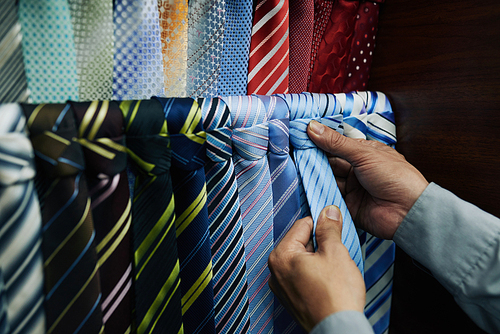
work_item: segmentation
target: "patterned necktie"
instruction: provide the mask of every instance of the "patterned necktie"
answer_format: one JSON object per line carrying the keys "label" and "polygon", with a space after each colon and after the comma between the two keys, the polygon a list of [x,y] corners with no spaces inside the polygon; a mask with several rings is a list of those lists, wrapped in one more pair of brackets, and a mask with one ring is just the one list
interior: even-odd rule
{"label": "patterned necktie", "polygon": [[260,0],[257,4],[254,14],[254,20],[252,32],[248,70],[248,94],[257,94],[268,95],[276,93],[287,93],[289,81],[289,29],[288,0]]}
{"label": "patterned necktie", "polygon": [[1,15],[0,24],[0,103],[17,102],[26,102],[29,97],[26,75],[25,75],[21,42],[22,37],[20,32],[21,28],[17,18],[17,4],[13,1],[3,1],[0,5],[0,17]]}
{"label": "patterned necktie", "polygon": [[158,0],[159,21],[161,34],[161,40],[163,59],[163,65],[165,96],[170,97],[186,97],[186,74],[188,35],[188,0]]}
{"label": "patterned necktie", "polygon": [[126,170],[127,154],[124,146],[125,140],[123,133],[123,116],[117,104],[106,101],[100,102],[71,103],[78,126],[78,141],[82,146],[87,164],[86,173],[91,201],[91,207],[96,233],[96,248],[101,281],[103,322],[107,331],[115,331],[121,333],[130,332],[132,308],[132,265],[130,228],[131,224],[131,207]]}
{"label": "patterned necktie", "polygon": [[314,22],[314,0],[296,0],[290,2],[289,37],[290,52],[289,57],[289,93],[301,93],[307,91],[307,83],[310,67],[311,49],[313,40]]}
{"label": "patterned necktie", "polygon": [[216,333],[247,333],[250,325],[248,314],[248,293],[243,234],[243,230],[238,192],[232,160],[232,134],[230,112],[224,101],[218,98],[199,100],[207,136],[207,161],[205,165],[208,216],[210,227],[210,231],[213,271]]}
{"label": "patterned necktie", "polygon": [[40,105],[23,105],[24,111],[28,119],[27,123],[37,160],[37,185],[42,211],[42,249],[45,271],[45,307],[47,322],[47,333],[72,333],[81,331],[83,333],[99,333],[103,328],[101,310],[101,297],[97,259],[94,242],[95,236],[89,198],[87,192],[87,185],[84,169],[85,163],[80,144],[76,142],[77,132],[72,107],[68,104],[42,104]]}
{"label": "patterned necktie", "polygon": [[157,2],[153,0],[116,0],[114,10],[114,34],[115,38],[113,80],[113,99],[117,100],[136,99],[145,99],[155,95],[163,95],[163,60],[161,48],[159,21]]}
{"label": "patterned necktie", "polygon": [[222,51],[222,45],[224,38],[224,29],[225,19],[224,14],[225,4],[225,0],[191,0],[189,3],[189,12],[188,19],[189,23],[188,34],[187,69],[187,86],[186,90],[188,95],[194,97],[214,97],[218,95],[217,87],[219,74]]}
{"label": "patterned necktie", "polygon": [[[373,327],[376,334],[384,333],[388,331],[389,326],[395,253],[395,244],[390,240],[379,239],[363,231],[360,237],[365,261],[365,268],[366,302],[365,313]],[[349,137],[380,141],[393,147],[396,142],[394,115],[388,99],[382,92],[359,92],[355,94],[337,94],[338,100],[343,107],[344,113],[344,134]]]}
{"label": "patterned necktie", "polygon": [[173,333],[182,333],[181,301],[179,271],[179,263],[177,253],[177,245],[174,226],[174,203],[170,173],[170,145],[165,121],[160,102],[153,100],[143,101],[123,101],[119,105],[124,117],[127,151],[134,164],[134,168],[137,175],[132,206],[132,225],[134,261],[135,314],[137,333],[162,333],[166,327]]}
{"label": "patterned necktie", "polygon": [[248,280],[250,328],[251,333],[267,333],[273,329],[273,296],[268,285],[270,273],[266,263],[273,246],[273,200],[269,168],[266,156],[268,144],[268,126],[264,123],[269,119],[265,107],[261,100],[255,96],[224,97],[223,99],[230,109],[233,129],[233,158],[240,199]]}
{"label": "patterned necktie", "polygon": [[3,274],[4,285],[0,290],[0,294],[4,294],[6,310],[6,323],[10,329],[8,333],[45,333],[45,316],[43,308],[43,261],[41,249],[41,243],[42,223],[38,198],[35,191],[33,178],[35,174],[34,158],[33,149],[25,131],[26,120],[18,104],[5,104],[0,106],[0,256],[0,270]]}
{"label": "patterned necktie", "polygon": [[226,0],[225,5],[225,19],[223,49],[221,60],[221,67],[218,86],[218,93],[220,96],[241,95],[245,95],[247,92],[248,63],[252,24],[252,0]]}
{"label": "patterned necktie", "polygon": [[21,24],[23,53],[28,84],[31,94],[32,102],[36,103],[57,102],[63,103],[67,100],[78,100],[78,86],[75,45],[69,7],[66,0],[49,0],[45,1],[31,0],[19,0],[19,20]]}
{"label": "patterned necktie", "polygon": [[[268,123],[269,127],[269,144],[267,157],[269,164],[273,196],[274,236],[274,244],[277,245],[293,224],[301,215],[298,175],[296,168],[289,154],[289,112],[288,107],[284,100],[276,96],[259,96],[271,117]],[[280,303],[275,295],[274,304],[274,330],[278,333],[304,333]]]}
{"label": "patterned necktie", "polygon": [[70,9],[75,41],[77,71],[78,75],[78,96],[81,101],[100,100],[108,100],[112,98],[113,69],[113,4],[112,0],[68,0]]}
{"label": "patterned necktie", "polygon": [[214,312],[214,297],[212,277],[212,267],[208,218],[204,165],[206,154],[205,146],[206,134],[203,130],[201,115],[201,111],[197,102],[190,98],[160,99],[168,124],[172,147],[172,181],[174,192],[176,217],[175,221],[180,267],[182,299],[182,314],[186,333],[215,333]]}
{"label": "patterned necktie", "polygon": [[309,138],[306,131],[309,122],[314,119],[335,130],[341,132],[342,115],[340,105],[333,94],[315,94],[305,93],[299,94],[280,95],[288,104],[290,111],[290,140],[294,148],[294,157],[304,186],[314,223],[313,240],[316,249],[315,231],[317,219],[322,209],[328,205],[335,205],[339,207],[343,218],[342,241],[348,250],[352,259],[363,274],[363,261],[358,237],[350,214],[339,190],[325,153],[316,146]]}

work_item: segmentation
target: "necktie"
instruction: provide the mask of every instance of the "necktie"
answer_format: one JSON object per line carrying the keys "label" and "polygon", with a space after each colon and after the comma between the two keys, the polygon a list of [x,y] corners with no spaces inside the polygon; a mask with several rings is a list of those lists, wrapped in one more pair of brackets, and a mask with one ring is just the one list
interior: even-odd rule
{"label": "necktie", "polygon": [[106,101],[100,102],[95,102],[72,103],[78,127],[78,140],[82,147],[87,164],[86,173],[96,236],[96,248],[101,281],[103,322],[107,331],[112,331],[123,333],[130,331],[132,308],[132,265],[130,228],[131,224],[131,207],[126,170],[127,154],[124,146],[125,140],[123,133],[123,116],[117,104]]}
{"label": "necktie", "polygon": [[197,102],[190,98],[160,99],[162,103],[169,130],[172,146],[172,177],[175,201],[176,220],[175,220],[180,266],[182,301],[182,311],[185,331],[189,333],[215,333],[214,312],[213,276],[210,246],[210,238],[206,200],[206,191],[204,165],[206,153],[205,147],[206,135],[202,128],[201,111]]}
{"label": "necktie", "polygon": [[3,275],[1,269],[0,270],[0,334],[7,334],[11,331],[10,330],[7,317],[7,307],[6,294],[4,284]]}
{"label": "necktie", "polygon": [[338,188],[332,171],[325,153],[316,146],[309,138],[306,131],[309,122],[314,119],[335,130],[341,132],[342,115],[340,105],[333,94],[304,94],[281,95],[288,104],[290,111],[290,140],[294,148],[294,157],[304,186],[314,223],[313,238],[314,245],[316,249],[315,231],[317,219],[321,211],[325,206],[334,204],[340,208],[343,218],[342,241],[348,250],[350,255],[363,274],[363,268],[362,255],[357,234],[350,214]]}
{"label": "necktie", "polygon": [[313,41],[314,21],[314,0],[296,0],[290,2],[289,37],[290,54],[289,55],[289,93],[300,93],[307,91],[307,82],[310,68],[311,50]]}
{"label": "necktie", "polygon": [[28,87],[31,93],[32,102],[36,103],[57,102],[63,103],[67,100],[78,100],[78,86],[75,45],[74,44],[73,29],[67,0],[49,0],[45,1],[29,0],[19,0],[19,20],[23,37],[22,44]]}
{"label": "necktie", "polygon": [[115,39],[113,77],[113,99],[118,100],[149,98],[154,95],[163,95],[163,60],[161,48],[159,21],[157,2],[153,0],[116,0],[114,8],[114,35]]}
{"label": "necktie", "polygon": [[248,293],[243,234],[243,230],[238,192],[232,160],[232,134],[230,112],[224,101],[218,98],[212,99],[199,99],[198,102],[201,107],[204,127],[207,134],[207,161],[205,165],[208,216],[210,227],[210,234],[213,269],[215,320],[217,333],[247,333],[250,325],[248,315]]}
{"label": "necktie", "polygon": [[170,173],[170,145],[165,120],[160,103],[154,99],[144,101],[122,101],[119,106],[124,116],[127,152],[133,162],[136,178],[132,208],[132,232],[134,256],[134,266],[135,314],[137,333],[161,333],[166,327],[173,333],[182,333],[181,303],[178,254],[174,225],[174,203]]}
{"label": "necktie", "polygon": [[335,2],[332,9],[321,40],[317,49],[317,54],[312,64],[311,71],[311,75],[308,87],[308,92],[325,93],[338,93],[342,91],[346,74],[346,70],[354,29],[356,16],[359,5],[359,1],[340,0]]}
{"label": "necktie", "polygon": [[42,223],[38,199],[34,187],[35,170],[33,149],[25,131],[26,120],[18,104],[5,104],[0,106],[0,259],[0,270],[3,274],[2,280],[4,285],[0,290],[0,294],[4,295],[5,309],[5,323],[10,328],[9,333],[45,333],[45,316],[43,308],[43,262],[41,250],[41,241]]}
{"label": "necktie", "polygon": [[251,39],[248,72],[248,94],[257,94],[268,95],[276,93],[287,93],[289,81],[289,29],[288,0],[261,0],[257,4],[254,14],[254,20]]}
{"label": "necktie", "polygon": [[[391,304],[393,271],[395,256],[395,244],[390,240],[382,240],[364,232],[360,237],[365,261],[365,268],[366,302],[365,313],[377,334],[388,331]],[[396,142],[394,115],[388,99],[382,92],[360,92],[358,93],[338,94],[338,99],[344,110],[345,135],[349,137],[380,141],[393,147]]]}
{"label": "necktie", "polygon": [[220,96],[243,95],[247,93],[248,71],[248,62],[250,43],[252,24],[252,0],[226,0],[225,5],[225,18],[223,48],[221,60],[221,67],[218,86],[218,93]]}
{"label": "necktie", "polygon": [[42,249],[45,271],[45,307],[47,322],[47,333],[71,332],[98,333],[103,329],[100,305],[101,297],[97,259],[94,242],[95,236],[86,179],[84,172],[85,161],[80,145],[73,139],[78,136],[72,109],[69,104],[42,104],[40,105],[23,105],[24,111],[28,119],[27,123],[37,160],[38,192],[42,209]]}
{"label": "necktie", "polygon": [[21,43],[22,36],[20,32],[21,28],[17,18],[17,6],[15,1],[3,1],[0,5],[0,68],[0,103],[17,102],[24,102],[28,100],[29,95],[24,67]]}
{"label": "necktie", "polygon": [[266,156],[268,144],[268,127],[265,123],[269,117],[261,100],[255,96],[222,97],[230,109],[233,129],[233,159],[240,198],[248,281],[250,328],[251,333],[268,333],[273,327],[273,296],[268,285],[270,273],[266,263],[273,246],[273,200],[269,168]]}
{"label": "necktie", "polygon": [[[269,131],[269,144],[267,157],[269,165],[273,196],[274,235],[273,240],[275,245],[277,245],[296,220],[300,218],[301,212],[299,192],[298,174],[295,166],[289,154],[289,112],[288,107],[284,100],[276,96],[258,96],[263,102],[272,118],[268,121]],[[274,330],[278,333],[304,333],[280,303],[276,296],[274,298]]]}
{"label": "necktie", "polygon": [[187,95],[194,97],[213,97],[218,95],[217,87],[220,68],[220,64],[222,52],[222,45],[224,38],[224,29],[225,19],[224,14],[225,0],[193,0],[189,2],[188,52],[187,61]]}
{"label": "necktie", "polygon": [[76,54],[76,61],[78,77],[78,96],[81,101],[98,100],[108,100],[112,98],[113,69],[113,4],[112,0],[92,0],[88,1],[80,0],[68,0],[69,4],[72,22],[74,29],[74,35]]}
{"label": "necktie", "polygon": [[163,65],[165,96],[170,97],[186,97],[186,78],[188,31],[188,0],[158,0],[158,7],[161,36],[161,42],[163,58]]}

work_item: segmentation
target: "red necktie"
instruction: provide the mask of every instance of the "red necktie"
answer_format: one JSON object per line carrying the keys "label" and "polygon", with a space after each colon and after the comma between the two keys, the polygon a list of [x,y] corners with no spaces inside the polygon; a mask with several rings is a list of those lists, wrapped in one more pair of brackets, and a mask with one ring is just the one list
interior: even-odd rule
{"label": "red necktie", "polygon": [[288,0],[260,0],[257,4],[254,15],[250,51],[248,74],[248,94],[255,94],[270,95],[276,93],[287,93],[289,78],[288,72],[289,62],[289,39],[288,35],[289,31]]}

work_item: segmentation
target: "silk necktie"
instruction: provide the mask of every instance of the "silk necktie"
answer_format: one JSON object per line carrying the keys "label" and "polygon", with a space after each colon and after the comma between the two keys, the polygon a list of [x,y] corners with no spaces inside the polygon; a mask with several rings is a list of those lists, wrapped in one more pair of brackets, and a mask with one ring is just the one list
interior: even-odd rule
{"label": "silk necktie", "polygon": [[78,127],[78,141],[82,146],[87,164],[86,173],[91,201],[91,206],[96,234],[96,248],[101,281],[103,321],[107,332],[115,332],[124,333],[131,330],[132,301],[133,293],[131,289],[132,281],[132,265],[130,228],[131,224],[131,207],[126,170],[127,154],[124,146],[125,140],[123,133],[123,116],[117,104],[106,101],[100,102],[72,103]]}
{"label": "silk necktie", "polygon": [[186,68],[187,64],[188,24],[188,0],[158,0],[158,7],[161,36],[161,42],[163,58],[164,85],[166,97],[186,97]]}
{"label": "silk necktie", "polygon": [[307,82],[310,68],[311,50],[313,41],[314,21],[314,0],[295,0],[290,2],[289,37],[290,52],[289,57],[289,93],[301,93],[307,91]]}
{"label": "silk necktie", "polygon": [[289,9],[288,0],[260,0],[257,4],[254,14],[250,51],[248,71],[248,94],[257,94],[268,95],[276,93],[287,93],[289,81],[289,18],[288,11]]}
{"label": "silk necktie", "polygon": [[250,325],[248,314],[248,293],[243,234],[239,197],[232,160],[232,134],[230,112],[224,101],[218,98],[211,99],[199,99],[198,102],[201,107],[203,120],[207,135],[207,161],[205,165],[208,216],[210,227],[210,231],[213,271],[215,315],[216,333],[247,333]]}
{"label": "silk necktie", "polygon": [[206,200],[206,190],[204,165],[206,153],[205,146],[206,134],[203,130],[201,111],[197,102],[190,98],[184,98],[164,99],[160,98],[168,124],[172,147],[172,179],[175,201],[175,209],[176,217],[175,221],[180,267],[182,299],[182,314],[186,333],[215,333],[214,312],[214,298],[212,276],[212,266],[210,246],[210,238]]}
{"label": "silk necktie", "polygon": [[78,79],[78,96],[81,101],[98,100],[108,100],[112,98],[113,69],[113,0],[68,0],[70,8],[72,23],[74,30]]}
{"label": "silk necktie", "polygon": [[23,57],[21,44],[22,36],[20,32],[21,28],[17,16],[17,3],[13,1],[3,1],[0,5],[0,84],[0,103],[17,102],[27,102],[29,95],[26,76],[24,69]]}
{"label": "silk necktie", "polygon": [[177,253],[177,245],[174,226],[174,203],[170,173],[170,143],[161,104],[155,100],[123,101],[119,105],[124,117],[127,150],[137,176],[135,186],[132,207],[132,226],[134,257],[135,314],[137,333],[161,333],[167,328],[173,333],[182,333],[181,301],[179,271],[179,263]]}
{"label": "silk necktie", "polygon": [[233,158],[240,199],[248,280],[250,328],[251,333],[267,333],[273,329],[273,296],[268,285],[270,273],[266,263],[273,246],[273,200],[269,168],[266,156],[268,144],[268,131],[267,121],[269,117],[261,100],[255,96],[222,97],[230,109],[233,129]]}
{"label": "silk necktie", "polygon": [[340,208],[343,218],[342,241],[348,250],[350,255],[363,274],[363,261],[358,237],[350,214],[338,188],[327,158],[326,154],[315,145],[309,138],[306,131],[308,123],[313,119],[317,120],[323,124],[332,128],[338,132],[342,132],[342,117],[340,105],[333,94],[315,94],[305,93],[299,94],[280,95],[288,104],[290,111],[290,140],[294,148],[294,157],[304,186],[314,223],[313,240],[316,249],[315,231],[317,219],[321,211],[325,206],[334,204]]}
{"label": "silk necktie", "polygon": [[[266,107],[267,113],[272,116],[268,123],[269,129],[269,143],[267,156],[269,164],[273,196],[274,236],[274,244],[277,245],[288,231],[295,221],[299,219],[301,214],[299,191],[298,174],[295,166],[289,154],[289,112],[288,107],[284,100],[276,96],[259,96]],[[274,298],[274,330],[278,333],[304,333],[280,303],[276,296]]]}
{"label": "silk necktie", "polygon": [[4,294],[6,311],[5,322],[9,328],[8,333],[45,333],[45,315],[43,307],[43,261],[41,249],[41,242],[42,224],[38,199],[34,186],[35,167],[33,149],[25,131],[26,120],[19,105],[15,104],[0,105],[0,208],[0,270],[3,274],[4,285],[0,290],[0,294]]}
{"label": "silk necktie", "polygon": [[39,105],[23,105],[24,111],[28,119],[27,123],[37,160],[38,192],[42,209],[42,249],[45,271],[45,307],[47,322],[47,333],[72,333],[81,331],[83,333],[99,333],[103,328],[100,303],[101,297],[97,259],[94,242],[95,236],[85,173],[85,163],[80,144],[76,142],[77,132],[72,107],[68,104],[43,104]]}
{"label": "silk necktie", "polygon": [[[365,313],[373,327],[376,334],[388,332],[392,292],[393,269],[395,257],[395,244],[390,240],[382,240],[364,232],[360,235],[365,262],[365,268],[366,302]],[[386,96],[379,92],[357,92],[359,93],[337,94],[338,99],[344,110],[344,134],[349,137],[380,141],[393,147],[396,142],[394,115],[390,104]]]}
{"label": "silk necktie", "polygon": [[252,0],[226,0],[225,5],[225,19],[223,49],[221,60],[221,67],[218,86],[218,93],[220,96],[243,95],[247,94],[248,70],[248,63],[252,23]]}
{"label": "silk necktie", "polygon": [[225,9],[225,0],[189,0],[188,33],[187,74],[187,95],[194,97],[214,97],[218,95],[217,87],[220,70],[220,66],[222,51],[222,44],[224,39]]}
{"label": "silk necktie", "polygon": [[57,102],[63,103],[67,100],[78,100],[78,86],[75,45],[69,7],[66,0],[49,0],[45,1],[31,0],[19,0],[19,20],[23,37],[22,44],[25,66],[32,102],[36,103]]}

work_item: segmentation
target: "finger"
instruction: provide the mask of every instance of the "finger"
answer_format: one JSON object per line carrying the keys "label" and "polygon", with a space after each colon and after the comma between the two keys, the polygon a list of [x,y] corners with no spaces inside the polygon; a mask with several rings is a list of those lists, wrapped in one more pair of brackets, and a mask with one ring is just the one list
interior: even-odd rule
{"label": "finger", "polygon": [[328,160],[331,168],[335,176],[340,177],[344,177],[344,178],[348,176],[352,166],[348,161],[339,157],[335,157],[331,156],[332,157],[328,157]]}
{"label": "finger", "polygon": [[342,216],[340,211],[337,206],[332,205],[324,208],[321,212],[318,218],[316,229],[316,238],[318,247],[317,250],[319,252],[328,252],[333,248],[331,247],[337,244],[337,243],[341,243],[342,221]]}
{"label": "finger", "polygon": [[299,248],[302,250],[307,249],[307,245],[311,238],[312,231],[313,227],[313,222],[311,217],[305,217],[305,218],[297,220],[283,238],[276,248],[280,250],[285,249],[295,249]]}

